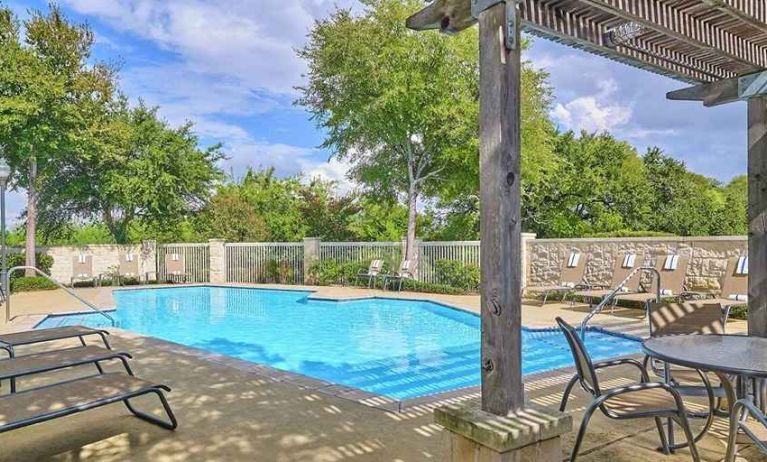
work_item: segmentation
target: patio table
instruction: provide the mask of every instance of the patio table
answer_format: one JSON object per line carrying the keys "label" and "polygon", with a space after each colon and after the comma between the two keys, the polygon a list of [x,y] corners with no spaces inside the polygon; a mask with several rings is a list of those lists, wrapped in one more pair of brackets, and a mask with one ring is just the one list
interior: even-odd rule
{"label": "patio table", "polygon": [[[652,338],[644,341],[642,345],[643,351],[649,356],[664,362],[665,378],[667,383],[671,380],[669,364],[677,365],[714,373],[719,379],[725,392],[730,410],[737,399],[745,398],[748,392],[747,387],[748,380],[767,378],[767,338],[738,335],[723,335],[708,334],[704,335],[683,335]],[[710,409],[709,420],[696,440],[707,431],[713,418],[713,409]],[[673,434],[673,424],[668,422],[669,445],[674,445]],[[731,375],[737,377],[735,390],[730,380]],[[677,448],[685,445],[676,445]]]}

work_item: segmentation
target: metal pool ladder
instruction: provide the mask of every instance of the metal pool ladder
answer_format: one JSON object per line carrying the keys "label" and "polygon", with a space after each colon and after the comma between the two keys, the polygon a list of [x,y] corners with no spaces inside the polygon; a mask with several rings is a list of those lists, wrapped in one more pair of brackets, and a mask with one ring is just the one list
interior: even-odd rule
{"label": "metal pool ladder", "polygon": [[625,279],[614,289],[606,296],[605,296],[595,308],[588,313],[580,325],[581,337],[584,337],[588,324],[592,319],[594,317],[601,312],[606,305],[618,294],[626,283],[638,272],[651,272],[656,279],[656,299],[659,304],[661,301],[661,276],[659,271],[655,267],[649,266],[640,266],[631,271]]}
{"label": "metal pool ladder", "polygon": [[33,266],[16,266],[7,271],[5,275],[4,287],[8,288],[8,294],[5,294],[6,312],[6,323],[9,323],[11,318],[11,297],[9,279],[9,275],[18,270],[32,270],[54,284],[85,305],[91,310],[98,313],[108,319],[112,327],[116,327],[117,324],[114,318],[77,294],[72,290],[66,287],[38,268]]}

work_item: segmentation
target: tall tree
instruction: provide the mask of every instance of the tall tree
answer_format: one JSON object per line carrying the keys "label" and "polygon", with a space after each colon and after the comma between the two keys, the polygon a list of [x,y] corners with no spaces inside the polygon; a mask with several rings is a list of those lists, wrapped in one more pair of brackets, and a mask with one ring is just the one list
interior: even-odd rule
{"label": "tall tree", "polygon": [[35,242],[39,197],[53,181],[51,177],[56,171],[56,159],[72,155],[80,143],[82,135],[86,137],[92,120],[106,103],[110,101],[114,87],[113,69],[104,63],[88,64],[94,37],[87,25],[72,24],[66,19],[58,6],[50,4],[48,15],[35,10],[24,24],[25,35],[22,40],[18,21],[8,9],[0,9],[0,117],[0,139],[5,155],[14,170],[11,185],[27,189],[26,228],[26,265],[35,266]]}
{"label": "tall tree", "polygon": [[308,45],[297,52],[308,64],[307,84],[299,89],[302,95],[297,102],[305,107],[327,134],[323,147],[335,150],[337,157],[352,161],[352,175],[375,192],[393,197],[404,195],[408,208],[407,257],[414,260],[418,200],[446,170],[451,157],[465,158],[477,152],[478,96],[477,33],[448,38],[435,33],[416,34],[405,27],[405,19],[418,5],[417,0],[363,0],[364,12],[355,16],[348,10],[338,10],[327,19],[318,21],[310,33]]}
{"label": "tall tree", "polygon": [[216,164],[223,156],[218,145],[203,149],[198,148],[198,141],[190,123],[175,128],[159,118],[156,109],[140,104],[136,108],[128,109],[125,100],[117,101],[98,136],[82,142],[83,152],[56,161],[56,180],[43,191],[40,198],[42,224],[49,229],[56,230],[75,219],[98,221],[104,224],[117,243],[127,242],[132,225],[137,222],[151,225],[156,229],[168,229],[176,226],[205,204],[215,183],[222,177]]}

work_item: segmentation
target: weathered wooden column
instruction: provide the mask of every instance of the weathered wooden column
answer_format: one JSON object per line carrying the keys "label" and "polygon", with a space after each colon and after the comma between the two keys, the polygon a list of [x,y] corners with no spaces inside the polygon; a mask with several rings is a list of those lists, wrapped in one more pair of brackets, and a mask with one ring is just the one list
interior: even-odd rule
{"label": "weathered wooden column", "polygon": [[755,97],[748,100],[748,213],[749,229],[748,246],[749,252],[748,325],[749,335],[767,337],[767,97]]}
{"label": "weathered wooden column", "polygon": [[571,430],[571,418],[556,411],[525,403],[522,378],[521,311],[522,249],[520,200],[521,196],[520,179],[520,106],[521,98],[520,17],[517,0],[437,0],[408,20],[408,26],[415,29],[439,28],[444,31],[457,32],[480,21],[480,177],[481,213],[481,314],[482,336],[481,371],[482,379],[480,400],[435,409],[435,421],[445,427],[444,460],[453,462],[560,461],[562,456],[560,435]]}
{"label": "weathered wooden column", "polygon": [[[524,392],[521,373],[521,277],[520,159],[521,151],[520,124],[521,58],[518,27],[508,27],[506,7],[514,9],[514,21],[519,25],[519,13],[514,1],[508,4],[498,3],[479,14],[480,40],[480,134],[481,268],[482,370],[482,409],[501,416],[524,407]],[[511,48],[507,46],[507,34],[513,34],[510,40],[518,45]]]}

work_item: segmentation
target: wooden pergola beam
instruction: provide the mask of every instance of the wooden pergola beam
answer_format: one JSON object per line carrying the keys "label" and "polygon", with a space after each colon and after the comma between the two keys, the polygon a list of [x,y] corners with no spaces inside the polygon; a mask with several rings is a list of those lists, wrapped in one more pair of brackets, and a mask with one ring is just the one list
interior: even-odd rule
{"label": "wooden pergola beam", "polygon": [[667,93],[667,98],[671,100],[696,101],[702,101],[706,107],[716,106],[733,102],[747,100],[751,98],[767,95],[767,71],[763,71],[756,73],[739,77],[721,80],[714,82],[695,86]]}
{"label": "wooden pergola beam", "polygon": [[[536,0],[523,0],[520,10],[523,29],[527,32],[596,54],[619,62],[690,83],[708,82],[720,79],[734,77],[733,73],[700,59],[694,58],[639,38],[634,40],[629,44],[610,46],[605,39],[608,29],[604,24],[568,11],[556,8]],[[424,30],[437,29],[450,34],[459,32],[475,24],[477,20],[471,16],[470,0],[436,0],[407,20],[407,27],[416,30]]]}
{"label": "wooden pergola beam", "polygon": [[675,8],[669,4],[656,0],[578,0],[582,3],[599,9],[619,18],[634,22],[679,41],[698,48],[713,51],[729,59],[758,68],[767,67],[767,49],[759,46],[727,31],[713,26]]}
{"label": "wooden pergola beam", "polygon": [[730,16],[746,23],[758,30],[767,34],[767,3],[761,0],[701,0],[706,4],[721,11],[726,13]]}

